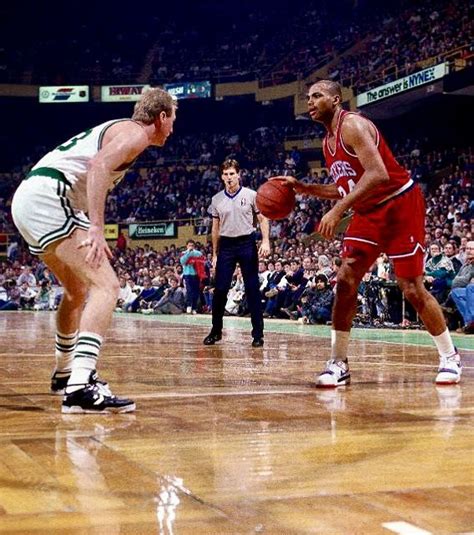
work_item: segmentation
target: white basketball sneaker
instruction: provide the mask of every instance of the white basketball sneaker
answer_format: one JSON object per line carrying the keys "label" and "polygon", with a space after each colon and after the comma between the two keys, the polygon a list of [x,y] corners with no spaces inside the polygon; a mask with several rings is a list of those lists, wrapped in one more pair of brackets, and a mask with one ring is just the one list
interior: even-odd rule
{"label": "white basketball sneaker", "polygon": [[322,388],[334,388],[350,384],[350,379],[349,366],[347,361],[344,361],[331,359],[327,361],[325,370],[316,377],[316,386]]}
{"label": "white basketball sneaker", "polygon": [[440,364],[438,369],[438,373],[434,382],[439,385],[449,385],[459,383],[461,378],[462,370],[461,358],[457,351],[454,354],[448,357],[440,357]]}

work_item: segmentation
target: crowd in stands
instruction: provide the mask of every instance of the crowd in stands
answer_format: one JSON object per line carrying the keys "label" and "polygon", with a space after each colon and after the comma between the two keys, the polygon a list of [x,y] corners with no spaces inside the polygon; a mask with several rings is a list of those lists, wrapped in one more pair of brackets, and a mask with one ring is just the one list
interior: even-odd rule
{"label": "crowd in stands", "polygon": [[473,41],[472,8],[469,3],[462,0],[447,3],[440,0],[434,2],[414,4],[395,16],[384,16],[382,23],[374,28],[354,52],[343,57],[330,70],[330,77],[345,86],[351,86],[356,94],[400,78],[422,69],[442,62],[445,53],[464,47],[460,57],[474,56]]}
{"label": "crowd in stands", "polygon": [[[133,240],[127,244],[123,234],[114,251],[113,265],[119,277],[121,288],[117,311],[150,313],[208,313],[212,304],[213,274],[208,236],[210,222],[207,212],[211,196],[221,188],[217,165],[172,166],[149,175],[144,168],[130,173],[121,185],[110,195],[108,207],[109,217],[127,221],[155,219],[158,212],[154,211],[156,204],[164,218],[191,217],[203,239],[195,246],[205,260],[205,270],[198,275],[199,298],[196,304],[190,302],[183,272],[193,273],[180,259],[185,252],[172,245],[158,251],[149,246],[133,248]],[[329,202],[299,197],[294,211],[287,220],[271,222],[272,252],[270,257],[260,262],[261,295],[266,317],[290,318],[306,323],[324,323],[330,320],[334,286],[340,259],[341,241],[314,241],[310,237]],[[466,245],[474,236],[474,212],[473,187],[474,155],[470,149],[425,150],[424,143],[405,142],[395,147],[405,155],[400,158],[410,169],[414,179],[421,184],[427,194],[427,254],[425,282],[439,302],[452,311],[449,300],[452,283],[466,259]],[[12,241],[8,252],[9,260],[0,264],[0,310],[27,308],[39,310],[56,308],[62,290],[44,265],[35,257],[30,256],[19,242]],[[401,324],[416,320],[407,306],[406,317],[401,317],[400,295],[396,288],[390,262],[382,254],[361,285],[358,321],[362,324],[373,325],[376,317],[379,324]],[[243,173],[243,183],[254,188],[274,173],[290,173],[295,169],[297,154],[283,153],[284,159],[273,167],[246,169]],[[236,270],[226,309],[228,314],[246,315],[245,291],[240,273]],[[331,180],[324,171],[305,174],[301,180],[324,182]],[[453,328],[459,327],[463,322],[459,315],[451,314],[450,321]]]}
{"label": "crowd in stands", "polygon": [[[329,66],[330,76],[360,92],[423,68],[426,60],[464,46],[463,58],[472,56],[472,26],[469,1],[457,0],[447,3],[442,0],[432,1],[381,3],[320,2],[316,9],[313,2],[306,0],[297,4],[282,0],[278,2],[243,2],[237,11],[216,2],[170,8],[157,13],[152,8],[145,18],[139,13],[103,12],[99,9],[93,19],[80,13],[38,13],[19,35],[14,24],[6,31],[4,43],[0,49],[0,81],[13,83],[66,84],[114,84],[147,83],[155,84],[209,80],[213,82],[259,80],[264,84],[276,84],[303,78],[319,68]],[[54,23],[55,17],[75,17],[68,23]],[[53,26],[55,31],[46,31],[49,25]]]}
{"label": "crowd in stands", "polygon": [[6,8],[2,44],[0,48],[0,82],[51,85],[73,84],[90,85],[97,83],[135,83],[140,75],[146,55],[156,39],[156,28],[160,26],[162,17],[148,12],[146,16],[138,10],[101,10],[97,5],[92,18],[88,9],[69,10],[60,6],[46,11],[41,5],[31,7],[27,18],[22,15],[21,22],[15,23],[16,12],[14,6]]}
{"label": "crowd in stands", "polygon": [[[168,5],[166,9],[148,6],[146,15],[140,11],[107,10],[96,7],[93,19],[87,10],[66,13],[63,9],[48,11],[39,9],[30,15],[31,22],[23,21],[24,32],[19,34],[14,23],[5,29],[4,42],[0,49],[0,81],[14,83],[64,84],[81,83],[93,84],[168,83],[184,81],[209,80],[216,81],[256,79],[260,73],[269,69],[289,52],[287,39],[281,39],[284,32],[291,36],[298,20],[304,20],[305,9],[310,2],[306,0],[298,6],[288,0],[253,2],[242,0],[237,11],[224,3],[212,2],[195,3],[184,0],[177,5]],[[11,8],[11,20],[16,13]],[[291,31],[286,29],[291,19]]]}

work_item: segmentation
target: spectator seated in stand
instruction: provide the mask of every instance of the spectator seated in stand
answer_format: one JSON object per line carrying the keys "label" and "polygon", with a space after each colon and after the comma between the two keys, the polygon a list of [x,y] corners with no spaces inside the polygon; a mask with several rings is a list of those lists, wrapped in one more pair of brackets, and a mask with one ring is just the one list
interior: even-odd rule
{"label": "spectator seated in stand", "polygon": [[290,262],[291,274],[287,274],[286,279],[288,284],[283,297],[283,305],[280,310],[281,314],[295,320],[298,316],[298,307],[300,304],[300,299],[310,280],[314,277],[315,273],[311,257],[308,256],[302,259],[304,260],[300,266],[299,261]]}
{"label": "spectator seated in stand", "polygon": [[137,293],[133,292],[132,285],[134,285],[133,280],[129,279],[128,280],[123,276],[119,276],[119,292],[117,301],[116,306],[116,311],[119,312],[126,310],[127,305],[131,305],[137,297]]}
{"label": "spectator seated in stand", "polygon": [[155,298],[157,291],[152,285],[151,280],[147,275],[143,281],[143,288],[137,296],[129,306],[127,311],[132,312],[139,312],[151,308],[151,305]]}
{"label": "spectator seated in stand", "polygon": [[6,291],[6,298],[4,301],[0,301],[0,311],[10,311],[19,310],[21,307],[20,301],[21,295],[20,289],[17,285],[16,281],[12,279],[9,279],[4,282],[3,286]]}
{"label": "spectator seated in stand", "polygon": [[334,303],[334,293],[329,283],[327,276],[323,274],[319,274],[314,277],[314,282],[305,290],[301,299],[301,323],[325,324],[331,320],[333,301]]}
{"label": "spectator seated in stand", "polygon": [[264,311],[263,316],[267,318],[273,317],[278,314],[281,300],[280,296],[284,294],[288,284],[286,278],[286,271],[289,267],[289,263],[280,261],[275,261],[275,270],[268,279],[267,286],[265,289],[264,295],[267,299]]}
{"label": "spectator seated in stand", "polygon": [[172,275],[168,277],[169,288],[165,289],[163,296],[153,307],[152,311],[156,314],[167,314],[178,315],[184,313],[186,308],[185,293],[183,289],[179,285],[179,279],[175,276]]}
{"label": "spectator seated in stand", "polygon": [[35,303],[35,298],[37,293],[30,285],[25,279],[20,288],[20,308],[25,309],[32,310]]}
{"label": "spectator seated in stand", "polygon": [[34,288],[37,284],[36,278],[32,272],[32,268],[29,266],[24,266],[20,275],[17,280],[17,285],[21,287],[26,282],[29,288]]}
{"label": "spectator seated in stand", "polygon": [[454,279],[455,273],[453,265],[450,259],[443,252],[439,243],[434,242],[430,246],[430,257],[426,263],[424,280],[429,286],[429,291],[436,299],[440,303],[444,302],[447,298],[452,281]]}
{"label": "spectator seated in stand", "polygon": [[160,300],[164,295],[166,290],[170,287],[167,276],[163,275],[159,275],[153,279],[152,284],[155,289],[155,293],[153,296],[153,301],[151,307],[148,307],[153,309],[154,307]]}
{"label": "spectator seated in stand", "polygon": [[227,299],[225,307],[225,312],[230,315],[244,315],[246,306],[244,300],[245,292],[245,288],[242,273],[240,267],[241,266],[237,266],[235,271],[231,285],[227,295]]}
{"label": "spectator seated in stand", "polygon": [[[474,334],[474,241],[469,241],[466,246],[466,259],[459,272],[452,282],[452,289],[450,293],[450,297],[463,318],[464,326],[460,330],[466,334]],[[452,313],[455,311],[446,307],[442,307],[445,312]]]}
{"label": "spectator seated in stand", "polygon": [[43,279],[40,284],[40,287],[38,291],[35,296],[34,301],[33,309],[36,311],[43,310],[52,310],[54,307],[54,292],[51,286],[51,282],[47,279]]}
{"label": "spectator seated in stand", "polygon": [[443,249],[445,256],[451,260],[454,269],[455,275],[458,273],[463,263],[456,257],[457,251],[456,242],[451,240],[445,244]]}

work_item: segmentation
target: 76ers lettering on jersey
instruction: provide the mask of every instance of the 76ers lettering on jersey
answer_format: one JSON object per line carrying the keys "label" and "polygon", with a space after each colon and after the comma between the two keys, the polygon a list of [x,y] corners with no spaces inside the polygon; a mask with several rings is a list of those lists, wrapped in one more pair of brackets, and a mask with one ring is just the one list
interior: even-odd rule
{"label": "76ers lettering on jersey", "polygon": [[349,162],[339,160],[332,163],[330,167],[330,175],[336,183],[338,187],[338,190],[341,196],[342,197],[346,196],[355,186],[355,182],[353,177],[357,177],[357,173],[351,166]]}
{"label": "76ers lettering on jersey", "polygon": [[[344,110],[340,113],[335,133],[335,150],[331,151],[327,138],[324,139],[323,148],[326,164],[342,198],[350,193],[361,178],[365,171],[356,154],[350,151],[344,144],[341,131],[344,118],[351,113]],[[402,167],[395,159],[390,149],[376,127],[371,123],[376,133],[376,144],[389,176],[389,181],[374,188],[369,196],[355,203],[353,207],[354,211],[363,213],[372,210],[377,206],[405,191],[413,185],[412,181],[407,170]]]}

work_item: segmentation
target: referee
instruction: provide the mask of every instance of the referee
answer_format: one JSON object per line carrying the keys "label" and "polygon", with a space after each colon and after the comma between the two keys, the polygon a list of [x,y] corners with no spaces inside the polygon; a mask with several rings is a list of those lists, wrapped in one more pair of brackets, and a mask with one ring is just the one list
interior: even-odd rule
{"label": "referee", "polygon": [[[212,306],[212,330],[204,340],[204,345],[213,345],[222,338],[223,318],[228,293],[237,262],[242,272],[248,306],[251,315],[253,347],[263,347],[263,316],[259,289],[258,268],[258,255],[266,256],[270,253],[269,232],[269,221],[256,209],[256,192],[248,188],[242,187],[240,183],[240,166],[236,160],[228,159],[222,164],[221,171],[225,189],[214,196],[208,211],[213,218],[212,229],[213,265],[216,269],[215,284]],[[257,253],[254,224],[255,214],[259,222],[262,235],[262,243]]]}

